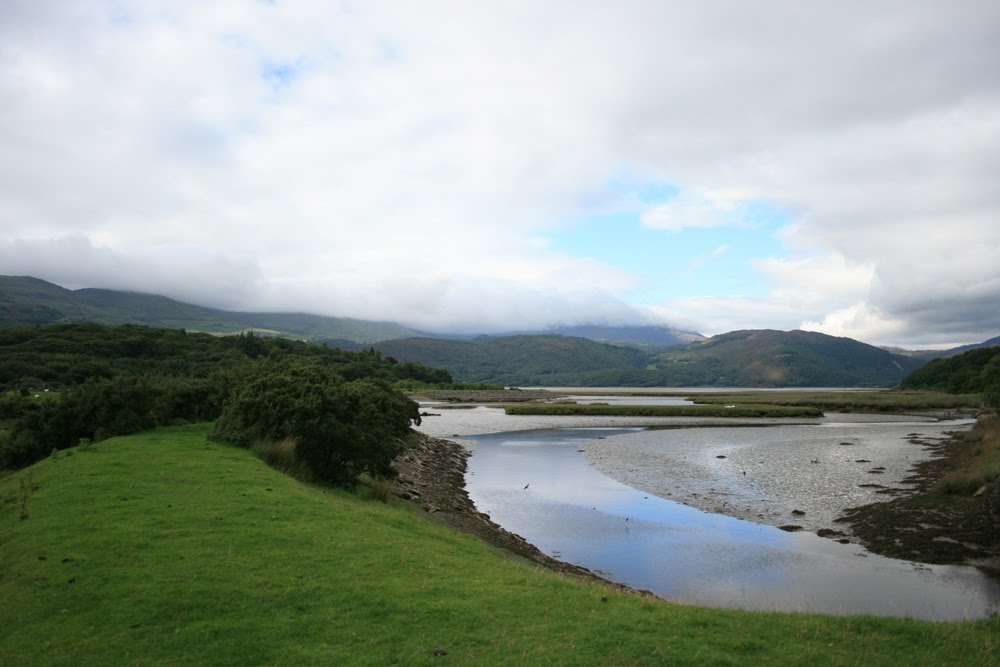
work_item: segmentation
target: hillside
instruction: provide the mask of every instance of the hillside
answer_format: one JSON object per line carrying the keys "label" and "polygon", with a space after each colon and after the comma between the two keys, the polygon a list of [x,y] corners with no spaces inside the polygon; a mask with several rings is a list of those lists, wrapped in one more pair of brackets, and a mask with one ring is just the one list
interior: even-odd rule
{"label": "hillside", "polygon": [[993,390],[1000,396],[1000,344],[995,346],[974,348],[958,355],[933,360],[903,379],[901,387],[907,389],[915,389],[944,391],[952,393],[982,393],[995,386]]}
{"label": "hillside", "polygon": [[668,351],[658,355],[654,364],[657,369],[679,384],[707,384],[727,386],[791,387],[870,386],[893,386],[910,372],[922,365],[923,361],[900,356],[851,339],[804,331],[744,330],[720,335],[676,351]]}
{"label": "hillside", "polygon": [[580,338],[560,336],[535,336],[485,337],[470,341],[450,341],[422,338],[380,342],[374,347],[399,361],[414,361],[445,368],[459,381],[488,381],[522,385],[578,386],[719,386],[752,387],[810,386],[895,386],[906,374],[920,366],[924,361],[898,356],[854,340],[801,331],[786,332],[765,330],[732,332],[683,347],[643,350],[601,344]]}
{"label": "hillside", "polygon": [[230,334],[251,329],[278,336],[317,341],[339,339],[363,344],[383,340],[416,335],[416,331],[394,323],[290,313],[246,313],[226,311],[183,303],[159,295],[90,288],[73,291],[33,277],[0,276],[0,327],[15,327],[64,322],[92,322],[104,324],[122,324],[129,323],[219,334]]}
{"label": "hillside", "polygon": [[543,332],[524,332],[528,333],[540,333],[585,338],[599,342],[623,345],[652,346],[670,346],[689,343],[704,340],[705,337],[699,334],[682,330],[667,326],[611,326],[591,325],[560,326]]}
{"label": "hillside", "polygon": [[469,341],[416,338],[380,342],[374,346],[378,351],[401,362],[414,361],[447,369],[460,382],[498,382],[510,385],[565,383],[567,378],[609,371],[634,371],[643,368],[648,362],[648,355],[636,349],[600,343],[586,339],[554,335],[523,335],[525,336],[481,337]]}
{"label": "hillside", "polygon": [[0,599],[0,665],[142,665],[527,664],[586,665],[631,664],[987,665],[996,659],[998,619],[961,623],[931,623],[900,619],[754,613],[698,608],[620,592],[598,582],[563,576],[508,558],[475,538],[454,532],[409,509],[389,506],[335,489],[302,484],[267,467],[247,451],[206,441],[207,424],[158,430],[68,451],[0,481]]}

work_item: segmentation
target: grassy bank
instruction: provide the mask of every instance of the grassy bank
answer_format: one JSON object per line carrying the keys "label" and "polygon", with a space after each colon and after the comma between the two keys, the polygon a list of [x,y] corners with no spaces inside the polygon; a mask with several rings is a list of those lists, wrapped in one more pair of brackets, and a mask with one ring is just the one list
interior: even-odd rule
{"label": "grassy bank", "polygon": [[757,404],[737,404],[701,405],[615,405],[560,403],[533,403],[520,405],[506,405],[505,412],[509,415],[559,415],[657,417],[818,417],[824,415],[819,408],[807,405],[797,406],[788,406]]}
{"label": "grassy bank", "polygon": [[947,473],[941,482],[940,489],[943,493],[966,495],[972,495],[983,486],[1000,478],[1000,416],[995,413],[988,413],[981,416],[973,429],[959,436],[971,449],[968,460],[960,467]]}
{"label": "grassy bank", "polygon": [[762,403],[785,406],[814,406],[823,410],[849,412],[886,412],[964,410],[975,410],[981,408],[982,402],[980,394],[951,394],[940,392],[884,390],[866,391],[756,391],[694,394],[687,397],[699,404]]}
{"label": "grassy bank", "polygon": [[246,451],[206,442],[207,426],[170,428],[106,441],[83,451],[72,449],[0,481],[0,665],[158,664],[704,664],[833,664],[989,665],[1000,659],[1000,619],[974,623],[940,624],[901,620],[734,612],[687,607],[616,592],[599,583],[572,579],[508,559],[480,543],[409,512],[335,490],[303,485],[268,468]]}

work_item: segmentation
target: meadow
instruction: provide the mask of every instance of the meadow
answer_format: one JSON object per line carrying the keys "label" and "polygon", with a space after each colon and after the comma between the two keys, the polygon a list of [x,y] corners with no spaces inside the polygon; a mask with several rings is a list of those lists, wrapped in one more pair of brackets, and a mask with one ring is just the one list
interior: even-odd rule
{"label": "meadow", "polygon": [[511,664],[596,665],[677,664],[886,665],[993,665],[1000,659],[1000,617],[978,622],[932,623],[900,619],[741,612],[684,606],[616,590],[597,581],[567,577],[519,561],[441,525],[406,503],[388,504],[328,486],[303,484],[270,468],[248,451],[206,440],[210,424],[164,428],[61,451],[0,481],[0,664],[94,665],[261,664]]}

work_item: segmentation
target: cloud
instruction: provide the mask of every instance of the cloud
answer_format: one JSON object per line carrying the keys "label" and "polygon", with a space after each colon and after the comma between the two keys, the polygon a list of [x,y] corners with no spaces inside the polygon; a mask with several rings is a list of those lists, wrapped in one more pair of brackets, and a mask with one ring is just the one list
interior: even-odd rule
{"label": "cloud", "polygon": [[[1000,89],[999,6],[994,2],[746,3],[393,3],[116,2],[15,3],[0,24],[0,209],[0,273],[29,273],[74,285],[97,284],[161,292],[209,305],[293,309],[411,322],[434,328],[519,328],[534,323],[667,314],[712,328],[813,326],[919,344],[944,338],[964,342],[996,335],[1000,297],[995,258],[1000,247]],[[679,194],[641,209],[641,223],[674,238],[752,224],[753,207],[764,203],[786,212],[793,222],[783,234],[789,255],[754,262],[771,291],[749,299],[716,294],[652,305],[627,303],[628,295],[645,277],[583,258],[563,255],[538,242],[550,230],[610,205],[607,183],[619,173],[675,187]]]}
{"label": "cloud", "polygon": [[644,226],[654,229],[662,229],[676,232],[686,228],[704,228],[743,223],[746,217],[750,193],[745,191],[722,191],[703,190],[689,194],[685,193],[650,208],[641,214],[640,219]]}
{"label": "cloud", "polygon": [[721,257],[729,251],[730,247],[729,245],[724,244],[717,247],[711,252],[702,254],[695,257],[689,262],[689,267],[696,269],[702,269],[704,266]]}

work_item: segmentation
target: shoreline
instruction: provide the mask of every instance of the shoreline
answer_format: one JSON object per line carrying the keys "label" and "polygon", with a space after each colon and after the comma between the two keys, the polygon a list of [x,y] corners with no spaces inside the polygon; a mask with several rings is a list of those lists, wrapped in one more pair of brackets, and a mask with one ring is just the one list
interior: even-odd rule
{"label": "shoreline", "polygon": [[491,520],[488,514],[479,511],[469,496],[465,486],[465,474],[470,450],[465,446],[455,442],[418,433],[414,443],[393,463],[399,473],[396,483],[398,497],[419,506],[436,520],[460,532],[475,536],[491,546],[516,557],[568,576],[596,580],[617,590],[645,597],[661,599],[651,592],[611,581],[584,567],[562,561],[549,556],[520,536],[505,529]]}
{"label": "shoreline", "polygon": [[[903,560],[925,563],[973,565],[988,568],[996,577],[1000,571],[1000,543],[994,544],[983,497],[959,503],[961,507],[952,520],[927,530],[926,515],[914,511],[913,505],[922,506],[933,496],[928,490],[945,474],[958,465],[958,460],[969,455],[970,447],[961,447],[966,431],[951,432],[944,438],[910,438],[909,445],[929,449],[926,459],[905,466],[893,485],[884,487],[884,495],[893,496],[884,501],[872,503],[851,503],[819,522],[791,512],[792,530],[802,529],[843,542],[854,541],[874,553]],[[518,535],[506,530],[476,508],[465,489],[465,473],[470,450],[464,444],[418,432],[416,442],[395,462],[400,474],[397,484],[399,497],[418,505],[441,522],[459,531],[473,535],[491,545],[517,557],[567,575],[600,581],[615,588],[645,596],[658,597],[648,591],[634,589],[608,580],[585,568],[550,557]],[[717,503],[715,507],[705,510],[762,523],[760,516],[740,516],[734,512],[735,508]],[[940,511],[939,503],[932,503],[924,512]],[[588,444],[585,454],[592,465],[591,448]],[[777,521],[764,522],[781,527]]]}

